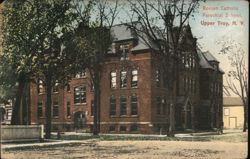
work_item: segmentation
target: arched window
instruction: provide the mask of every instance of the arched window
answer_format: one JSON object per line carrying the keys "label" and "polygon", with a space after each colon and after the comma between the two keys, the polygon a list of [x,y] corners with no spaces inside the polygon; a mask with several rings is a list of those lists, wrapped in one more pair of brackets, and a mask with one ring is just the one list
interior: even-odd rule
{"label": "arched window", "polygon": [[126,88],[127,86],[127,71],[123,70],[122,72],[121,70],[120,79],[120,88]]}
{"label": "arched window", "polygon": [[138,85],[138,71],[139,70],[135,69],[133,71],[132,69],[131,82],[131,86],[132,88],[136,88]]}
{"label": "arched window", "polygon": [[75,87],[74,90],[74,103],[77,104],[82,103],[86,103],[86,87],[84,86],[78,86],[80,87]]}
{"label": "arched window", "polygon": [[116,76],[117,76],[115,71],[112,71],[110,74],[110,88],[116,88],[117,86],[117,81]]}

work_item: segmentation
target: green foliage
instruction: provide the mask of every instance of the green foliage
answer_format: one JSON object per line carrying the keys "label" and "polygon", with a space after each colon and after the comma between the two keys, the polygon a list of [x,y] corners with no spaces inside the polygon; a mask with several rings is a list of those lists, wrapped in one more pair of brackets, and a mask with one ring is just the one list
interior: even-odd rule
{"label": "green foliage", "polygon": [[15,96],[16,87],[15,85],[16,81],[16,77],[14,72],[13,71],[10,66],[3,57],[1,57],[0,64],[0,103],[7,103],[9,99],[13,99]]}

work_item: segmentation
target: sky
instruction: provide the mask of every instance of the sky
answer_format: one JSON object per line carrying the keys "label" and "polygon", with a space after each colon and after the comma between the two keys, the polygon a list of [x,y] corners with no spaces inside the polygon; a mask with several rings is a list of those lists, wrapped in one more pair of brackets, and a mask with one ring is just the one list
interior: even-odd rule
{"label": "sky", "polygon": [[[228,71],[233,69],[232,68],[228,59],[228,55],[220,54],[221,45],[217,44],[218,41],[227,40],[232,40],[242,45],[243,49],[248,56],[248,51],[249,47],[248,43],[249,39],[249,2],[242,0],[207,0],[201,3],[198,9],[193,14],[194,16],[189,19],[189,23],[191,27],[193,35],[198,39],[197,41],[202,51],[208,51],[212,53],[216,57],[220,63],[220,68],[225,72],[224,79],[224,85],[225,83],[225,77]],[[120,14],[121,20],[128,19],[128,16],[125,15],[131,13],[123,13],[121,10]],[[248,58],[246,58],[246,63],[248,63]]]}
{"label": "sky", "polygon": [[[217,41],[226,40],[233,40],[236,42],[241,44],[248,57],[249,47],[249,4],[247,1],[239,0],[224,1],[220,0],[207,0],[206,3],[202,3],[199,8],[198,12],[194,14],[194,19],[190,19],[189,23],[192,29],[193,35],[198,38],[198,42],[202,47],[202,51],[209,51],[219,60],[220,64],[220,68],[225,72],[224,77],[224,84],[226,84],[225,77],[228,71],[233,69],[232,68],[229,61],[227,55],[223,54],[219,54],[221,47],[222,46],[217,44]],[[248,63],[248,58],[246,58],[246,63]],[[231,96],[235,96],[233,93]]]}
{"label": "sky", "polygon": [[[198,38],[198,43],[202,46],[202,50],[209,51],[220,61],[220,65],[222,69],[226,72],[231,69],[231,67],[227,59],[227,56],[219,54],[221,46],[215,43],[218,41],[221,41],[224,37],[227,39],[232,39],[237,42],[242,44],[242,46],[247,54],[249,48],[248,44],[249,36],[249,27],[248,25],[249,21],[248,16],[249,18],[249,6],[248,2],[244,1],[234,0],[236,1],[220,1],[206,1],[206,3],[202,3],[199,8],[198,12],[194,14],[194,19],[190,19],[189,23],[192,28],[192,33],[193,31],[194,36]],[[215,22],[211,25],[204,25],[204,22],[208,23]],[[211,17],[216,15],[220,17]],[[236,21],[236,25],[232,24]]]}

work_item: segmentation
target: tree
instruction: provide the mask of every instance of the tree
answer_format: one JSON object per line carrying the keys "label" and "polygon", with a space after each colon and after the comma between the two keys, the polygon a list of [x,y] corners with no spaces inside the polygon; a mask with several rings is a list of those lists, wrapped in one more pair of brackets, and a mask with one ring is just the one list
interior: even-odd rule
{"label": "tree", "polygon": [[[68,44],[69,48],[73,48],[73,52],[77,52],[79,54],[75,56],[79,59],[77,69],[75,70],[83,69],[87,68],[90,73],[91,79],[93,85],[94,91],[94,101],[93,112],[94,118],[93,135],[97,136],[99,132],[99,128],[100,100],[100,84],[102,65],[105,59],[105,56],[111,46],[112,38],[110,31],[118,12],[117,7],[118,9],[118,2],[117,0],[113,3],[106,0],[101,1],[91,1],[87,4],[81,3],[76,3],[76,12],[78,15],[78,26],[75,32],[72,42]],[[85,4],[85,7],[81,6]]]}
{"label": "tree", "polygon": [[[199,5],[201,0],[192,0],[188,1],[180,0],[153,0],[155,1],[141,0],[137,1],[129,0],[129,4],[132,12],[131,16],[131,21],[128,25],[135,33],[139,37],[143,40],[143,41],[153,52],[162,56],[160,66],[164,74],[168,76],[164,77],[167,84],[168,90],[173,93],[176,88],[176,80],[178,75],[179,69],[179,62],[181,61],[181,57],[185,49],[183,46],[183,38],[185,35],[185,29],[188,25],[188,21],[192,14]],[[169,127],[169,135],[172,136],[174,135],[174,109],[176,101],[175,100],[175,94],[172,94],[172,103],[170,104],[169,111],[170,122]]]}
{"label": "tree", "polygon": [[[12,115],[11,124],[15,125],[20,124],[20,114],[21,100],[23,92],[24,92],[25,86],[29,81],[33,70],[31,66],[34,64],[32,62],[35,55],[34,52],[35,47],[34,43],[30,43],[34,38],[32,30],[33,29],[30,25],[32,21],[29,22],[29,17],[34,16],[30,12],[26,12],[30,9],[26,6],[23,6],[23,1],[16,2],[11,0],[5,3],[3,13],[3,54],[1,58],[5,60],[5,64],[8,63],[10,68],[12,69],[13,73],[16,77],[14,82],[12,83],[12,87],[16,87],[15,96],[15,103],[13,107],[13,111]],[[18,23],[18,28],[17,26]]]}
{"label": "tree", "polygon": [[228,95],[234,94],[239,97],[242,101],[244,108],[244,117],[243,128],[243,132],[246,132],[248,121],[248,92],[249,94],[248,87],[248,70],[247,66],[248,64],[247,59],[247,54],[244,49],[243,49],[241,44],[233,40],[225,40],[227,41],[222,41],[218,42],[218,44],[222,44],[222,47],[219,53],[228,55],[228,59],[230,63],[231,67],[231,69],[227,72],[226,77],[226,84],[223,86],[226,93],[227,91]]}
{"label": "tree", "polygon": [[12,100],[13,101],[15,97],[16,87],[16,77],[13,71],[10,66],[3,57],[1,57],[0,66],[0,103],[8,103],[8,100]]}
{"label": "tree", "polygon": [[[63,50],[63,44],[67,37],[65,34],[71,31],[74,17],[71,11],[71,4],[70,0],[65,0],[61,1],[55,0],[39,0],[31,1],[25,0],[18,3],[9,0],[6,6],[5,16],[6,18],[4,30],[4,54],[11,64],[13,68],[18,75],[17,81],[20,81],[18,87],[16,102],[15,106],[18,110],[13,110],[14,113],[18,113],[20,108],[20,98],[24,92],[25,85],[31,81],[36,82],[38,78],[42,79],[46,87],[46,125],[45,130],[46,134],[45,138],[50,138],[51,126],[51,93],[53,85],[57,82],[67,82],[70,78],[72,65],[69,65],[75,62],[68,58],[68,57]],[[12,120],[16,120],[16,116],[14,115]]]}

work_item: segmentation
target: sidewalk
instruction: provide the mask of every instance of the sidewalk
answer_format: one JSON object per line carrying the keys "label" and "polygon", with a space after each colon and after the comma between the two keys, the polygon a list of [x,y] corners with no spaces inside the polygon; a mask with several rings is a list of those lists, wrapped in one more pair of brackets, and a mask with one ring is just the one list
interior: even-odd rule
{"label": "sidewalk", "polygon": [[[1,145],[1,148],[4,149],[21,148],[38,147],[42,147],[59,145],[78,144],[76,143],[83,144],[88,144],[96,141],[99,139],[93,138],[89,139],[79,140],[54,140],[56,139],[45,140],[44,142],[28,143],[5,143]],[[214,136],[214,135],[218,135],[218,132],[197,132],[193,133],[189,132],[191,133],[179,133],[175,134],[175,137],[178,138],[199,138],[208,137],[209,135]],[[100,134],[100,137],[104,136],[123,137],[151,137],[162,138],[167,137],[167,135],[163,135],[143,134]],[[90,133],[82,133],[70,132],[66,132],[61,134],[63,136],[72,136],[70,135],[79,136],[87,136],[91,137],[93,135]],[[243,131],[241,130],[224,130],[223,135],[230,135],[240,133]],[[52,135],[56,136],[56,133],[52,133]]]}
{"label": "sidewalk", "polygon": [[44,147],[48,146],[61,145],[76,144],[76,143],[85,144],[83,143],[87,144],[91,142],[89,141],[91,140],[92,143],[95,139],[89,139],[89,140],[49,140],[42,142],[33,143],[29,143],[21,144],[23,143],[17,144],[12,144],[14,143],[6,144],[2,144],[1,147],[3,149],[22,148],[39,147]]}

